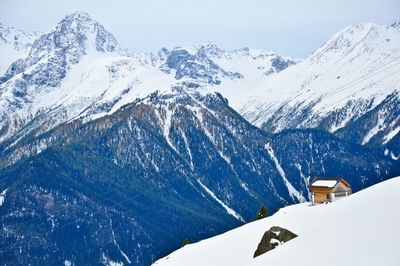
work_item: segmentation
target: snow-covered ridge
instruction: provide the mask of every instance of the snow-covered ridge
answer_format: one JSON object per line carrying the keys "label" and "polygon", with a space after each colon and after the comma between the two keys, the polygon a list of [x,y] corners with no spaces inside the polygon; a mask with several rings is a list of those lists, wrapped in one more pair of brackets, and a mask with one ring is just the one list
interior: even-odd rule
{"label": "snow-covered ridge", "polygon": [[156,53],[145,54],[135,53],[121,48],[115,38],[85,12],[76,12],[67,16],[48,32],[38,37],[26,55],[13,63],[3,77],[0,78],[0,142],[18,134],[19,138],[33,130],[40,128],[40,134],[63,122],[79,118],[88,121],[116,111],[123,105],[145,97],[155,91],[167,91],[177,84],[184,83],[193,84],[192,88],[206,93],[215,91],[218,86],[223,84],[227,88],[234,82],[239,88],[246,84],[245,80],[266,75],[266,70],[273,74],[298,61],[279,56],[269,51],[252,50],[247,48],[231,51],[223,51],[211,43],[190,47],[177,47],[170,50],[164,48]]}
{"label": "snow-covered ridge", "polygon": [[4,74],[11,63],[12,63],[18,59],[23,57],[27,55],[35,39],[39,36],[38,32],[29,33],[21,30],[16,29],[12,27],[8,27],[0,23],[0,53],[1,57],[0,64],[0,76]]}
{"label": "snow-covered ridge", "polygon": [[[345,259],[342,263],[346,265],[384,265],[393,266],[398,264],[397,243],[400,236],[400,231],[396,229],[400,221],[400,215],[396,204],[400,200],[400,196],[397,192],[400,188],[400,177],[396,177],[329,204],[311,206],[307,203],[294,205],[280,209],[277,213],[270,217],[250,223],[218,236],[192,244],[187,245],[164,258],[157,261],[153,265],[287,265],[320,265],[320,261],[324,261],[324,265],[337,265],[337,254],[342,254]],[[298,237],[258,257],[253,259],[253,254],[264,233],[273,226],[279,226],[296,233]]]}
{"label": "snow-covered ridge", "polygon": [[[322,127],[330,132],[334,132],[345,127],[348,123],[358,119],[378,106],[391,95],[399,92],[398,85],[400,81],[400,28],[394,24],[390,26],[367,23],[359,23],[341,30],[305,60],[275,75],[270,76],[251,87],[242,94],[242,100],[234,105],[244,117],[259,127],[265,127],[268,131],[277,132],[287,128],[303,128]],[[381,119],[387,124],[392,122],[391,112],[386,112]],[[365,134],[363,144],[367,143],[372,136]]]}
{"label": "snow-covered ridge", "polygon": [[103,26],[91,18],[87,13],[81,12],[76,12],[64,18],[54,27],[47,33],[42,35],[36,39],[31,48],[27,57],[14,63],[4,76],[8,79],[36,65],[39,61],[62,61],[63,65],[58,64],[61,68],[66,64],[77,64],[84,55],[93,50],[104,52],[112,52],[120,50],[119,45],[115,38],[110,33],[105,30]]}
{"label": "snow-covered ridge", "polygon": [[399,133],[400,121],[393,116],[392,105],[396,105],[400,92],[398,87],[400,68],[400,31],[398,25],[384,26],[372,24],[357,24],[340,31],[308,58],[303,61],[278,55],[272,51],[243,48],[227,52],[211,43],[188,47],[176,47],[170,50],[163,48],[157,53],[140,54],[121,48],[113,36],[87,14],[83,12],[77,12],[67,16],[49,32],[40,36],[33,44],[27,55],[13,63],[0,81],[0,142],[16,135],[21,136],[40,127],[40,134],[63,122],[79,118],[88,121],[116,111],[123,105],[145,97],[156,90],[165,91],[181,83],[189,84],[191,89],[206,93],[218,92],[228,99],[231,106],[252,123],[271,132],[277,132],[287,128],[298,128],[321,127],[334,134],[378,106],[394,93],[398,95],[380,111],[379,120],[368,122],[367,131],[362,133],[359,143],[367,144],[378,136],[384,146]]}
{"label": "snow-covered ridge", "polygon": [[[58,105],[59,100],[72,92],[63,86],[67,83],[66,78],[71,76],[71,72],[78,69],[82,70],[82,65],[92,63],[98,59],[111,56],[120,56],[121,51],[117,42],[113,36],[105,30],[103,26],[92,19],[87,13],[77,12],[67,16],[47,33],[42,35],[35,40],[26,56],[15,61],[8,69],[4,76],[0,78],[0,115],[1,119],[0,127],[4,130],[0,139],[6,139],[11,136],[34,119]],[[45,127],[45,130],[70,118],[67,110],[63,110],[62,117],[48,119],[54,120],[49,127]],[[84,77],[82,71],[78,71],[77,76],[72,79],[83,81]],[[80,106],[78,102],[74,106]]]}

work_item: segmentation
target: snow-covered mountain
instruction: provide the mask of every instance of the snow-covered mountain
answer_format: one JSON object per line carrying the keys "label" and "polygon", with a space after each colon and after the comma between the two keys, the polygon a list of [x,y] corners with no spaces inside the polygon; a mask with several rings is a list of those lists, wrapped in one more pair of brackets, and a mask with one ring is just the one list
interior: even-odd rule
{"label": "snow-covered mountain", "polygon": [[[83,73],[79,67],[91,57],[100,58],[106,54],[119,52],[119,45],[113,36],[104,30],[103,26],[94,21],[86,13],[78,12],[67,16],[55,27],[45,34],[40,36],[33,44],[27,56],[19,59],[12,64],[1,79],[0,84],[1,93],[0,98],[1,136],[1,140],[11,136],[39,115],[50,110],[54,105],[71,92],[67,81],[73,71],[78,71],[78,80]],[[51,124],[50,120],[55,118],[46,117],[46,121]],[[89,94],[89,90],[83,94]],[[49,127],[45,125],[44,130]],[[78,82],[71,86],[76,86]],[[56,121],[52,124],[62,121]]]}
{"label": "snow-covered mountain", "polygon": [[389,26],[358,23],[339,32],[308,58],[304,61],[278,55],[274,52],[244,48],[232,51],[225,51],[210,43],[191,47],[177,47],[170,50],[163,48],[158,53],[141,54],[122,49],[112,35],[86,13],[78,12],[67,16],[49,32],[39,37],[29,50],[29,54],[13,63],[0,80],[0,142],[18,134],[19,138],[34,128],[40,128],[44,132],[63,122],[81,117],[88,121],[114,112],[123,105],[144,97],[155,91],[165,91],[180,83],[193,83],[192,89],[202,93],[219,92],[230,101],[230,105],[253,124],[269,132],[277,132],[289,128],[320,128],[352,141],[362,144],[389,145],[400,130],[399,111],[399,93],[400,23],[395,23]]}
{"label": "snow-covered mountain", "polygon": [[[350,265],[398,265],[398,249],[397,243],[400,236],[400,232],[397,228],[400,221],[397,203],[399,202],[400,176],[378,184],[333,203],[314,206],[305,203],[282,208],[274,215],[258,221],[250,223],[221,235],[186,246],[152,264],[157,266],[166,265],[264,265],[321,265],[321,261],[326,265],[335,265],[339,264]],[[273,226],[278,226],[288,229],[299,236],[260,256],[253,258],[254,253],[265,231]],[[338,260],[338,256],[343,258]]]}
{"label": "snow-covered mountain", "polygon": [[85,123],[80,119],[61,124],[41,135],[39,127],[11,146],[0,145],[0,192],[6,190],[0,212],[0,255],[6,263],[33,264],[44,261],[57,265],[66,260],[77,265],[90,261],[94,264],[105,259],[128,264],[146,265],[178,248],[186,236],[196,241],[226,231],[253,219],[261,204],[267,204],[271,213],[283,206],[308,200],[310,196],[307,186],[313,176],[346,176],[355,192],[398,173],[396,162],[377,152],[360,145],[344,141],[326,132],[311,130],[296,130],[270,135],[249,123],[228,105],[227,100],[217,93],[204,95],[191,91],[193,83],[174,87],[170,91],[158,92],[123,106],[113,113]]}
{"label": "snow-covered mountain", "polygon": [[[239,107],[256,88],[285,75],[304,62],[272,52],[245,48],[227,52],[210,43],[191,47],[163,48],[156,53],[140,54],[121,48],[115,38],[86,13],[78,12],[67,16],[51,30],[37,38],[25,56],[12,63],[0,80],[0,192],[6,190],[0,216],[0,223],[5,225],[0,231],[0,257],[5,257],[9,263],[34,264],[44,260],[52,264],[59,264],[66,260],[76,264],[87,263],[89,258],[95,264],[109,260],[148,265],[156,257],[163,256],[179,246],[184,237],[199,239],[225,231],[253,218],[255,210],[266,202],[272,212],[285,205],[305,201],[310,197],[307,187],[313,176],[345,176],[356,191],[398,174],[399,168],[394,136],[388,143],[386,152],[357,144],[352,139],[363,134],[362,126],[344,127],[335,131],[336,136],[326,130],[296,129],[270,134],[252,125],[230,106]],[[396,120],[396,94],[379,104]],[[367,126],[379,113],[376,108],[356,121]],[[32,213],[38,213],[37,218],[40,222],[32,221]],[[271,100],[280,100],[271,93]],[[36,250],[38,240],[42,249]],[[4,253],[2,247],[9,247]]]}
{"label": "snow-covered mountain", "polygon": [[28,54],[31,47],[34,41],[40,34],[37,32],[30,33],[19,30],[12,27],[8,27],[0,23],[0,53],[1,57],[0,66],[0,75],[3,75],[11,64],[18,59],[24,57]]}
{"label": "snow-covered mountain", "polygon": [[249,71],[262,76],[277,72],[298,61],[279,56],[272,52],[251,50],[247,48],[235,51],[224,51],[209,43],[194,47],[177,47],[169,51],[164,48],[153,54],[140,54],[121,49],[114,37],[86,13],[78,12],[65,17],[58,25],[35,41],[27,56],[14,62],[0,80],[0,118],[0,142],[18,133],[22,136],[34,128],[40,128],[44,132],[63,122],[82,116],[87,121],[114,112],[123,105],[144,97],[157,90],[168,90],[177,83],[188,82],[196,83],[195,88],[209,92],[207,86],[218,86],[222,80],[240,84],[245,80],[251,80],[254,74],[248,75]]}
{"label": "snow-covered mountain", "polygon": [[[254,124],[270,132],[277,132],[289,128],[321,128],[330,132],[337,133],[346,127],[352,127],[353,136],[351,140],[363,144],[373,141],[380,145],[385,145],[399,132],[400,128],[399,112],[400,88],[400,22],[388,26],[369,23],[359,23],[348,27],[337,33],[320,48],[305,60],[275,75],[270,76],[247,90],[242,97],[243,101],[233,103],[233,107],[237,109],[247,119]],[[361,121],[370,112],[377,113],[367,121],[359,122],[357,129],[353,127],[357,121]],[[353,134],[358,128],[357,137]],[[341,136],[350,135],[347,131]],[[375,141],[374,137],[381,132]]]}

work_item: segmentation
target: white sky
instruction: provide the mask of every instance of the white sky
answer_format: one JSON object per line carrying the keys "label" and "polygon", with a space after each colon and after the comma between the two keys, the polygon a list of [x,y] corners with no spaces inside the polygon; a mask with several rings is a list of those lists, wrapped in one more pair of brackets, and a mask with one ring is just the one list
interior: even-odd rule
{"label": "white sky", "polygon": [[391,24],[400,18],[400,0],[266,0],[155,0],[110,0],[106,1],[72,0],[0,0],[0,23],[28,31],[40,30],[45,33],[66,15],[78,10],[85,11],[100,23],[115,36],[121,45],[134,51],[143,52],[157,51],[162,47],[171,48],[175,46],[199,44],[210,41],[225,49],[232,49],[244,47],[273,50],[282,55],[297,57],[306,57],[324,43],[332,35],[343,28],[356,22],[372,22],[380,24]]}

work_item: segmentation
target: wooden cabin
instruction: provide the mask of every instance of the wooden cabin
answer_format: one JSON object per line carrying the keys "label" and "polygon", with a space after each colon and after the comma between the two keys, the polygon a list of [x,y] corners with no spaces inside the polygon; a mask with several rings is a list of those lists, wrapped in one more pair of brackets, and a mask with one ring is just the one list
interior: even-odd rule
{"label": "wooden cabin", "polygon": [[326,178],[318,177],[311,182],[309,186],[311,190],[312,198],[312,203],[313,205],[322,203],[327,202],[331,202],[339,198],[350,195],[352,191],[350,184],[342,178]]}

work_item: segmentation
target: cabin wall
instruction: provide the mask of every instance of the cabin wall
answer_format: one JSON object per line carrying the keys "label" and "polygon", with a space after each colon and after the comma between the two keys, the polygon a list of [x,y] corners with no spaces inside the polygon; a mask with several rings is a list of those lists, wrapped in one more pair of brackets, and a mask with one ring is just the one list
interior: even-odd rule
{"label": "cabin wall", "polygon": [[350,189],[345,185],[341,182],[340,182],[333,188],[333,192],[342,192],[351,191],[351,189]]}
{"label": "cabin wall", "polygon": [[[327,201],[331,201],[330,197],[330,193],[326,193],[316,192],[314,194],[314,203],[322,203]],[[328,196],[329,194],[329,198],[328,200]]]}
{"label": "cabin wall", "polygon": [[348,185],[345,181],[341,180],[332,188],[324,187],[315,187],[311,186],[311,191],[313,194],[313,204],[317,204],[327,202],[331,202],[337,198],[345,196],[352,194],[352,189],[348,187]]}

